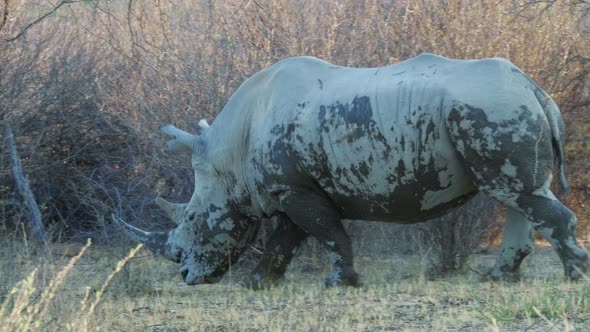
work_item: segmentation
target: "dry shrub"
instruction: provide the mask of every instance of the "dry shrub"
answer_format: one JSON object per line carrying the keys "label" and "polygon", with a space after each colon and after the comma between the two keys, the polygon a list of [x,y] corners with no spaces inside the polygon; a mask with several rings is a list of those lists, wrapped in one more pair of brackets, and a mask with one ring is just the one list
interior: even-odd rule
{"label": "dry shrub", "polygon": [[462,272],[466,269],[469,257],[474,250],[481,245],[490,230],[498,228],[497,215],[497,203],[481,193],[468,202],[461,208],[455,209],[443,217],[437,218],[415,227],[419,230],[411,235],[415,242],[419,253],[423,258],[425,275],[430,279],[455,273]]}
{"label": "dry shrub", "polygon": [[[499,205],[485,194],[478,194],[460,207],[453,209],[443,216],[431,219],[423,223],[407,225],[393,225],[389,223],[382,223],[355,221],[346,222],[345,227],[352,236],[355,251],[364,256],[375,256],[379,257],[388,256],[393,252],[420,258],[421,273],[429,279],[464,272],[468,266],[470,255],[498,236],[502,230],[498,220],[499,212]],[[312,248],[316,254],[321,248],[315,243]]]}
{"label": "dry shrub", "polygon": [[[313,55],[340,65],[353,66],[379,66],[394,63],[426,51],[454,58],[506,57],[520,67],[556,98],[568,122],[568,159],[574,193],[571,201],[583,224],[590,217],[582,202],[590,196],[588,161],[589,120],[588,116],[590,58],[587,2],[469,1],[422,0],[416,1],[231,0],[222,2],[193,0],[169,2],[159,0],[117,1],[97,0],[66,4],[13,41],[5,41],[19,34],[35,19],[52,10],[52,4],[32,1],[7,2],[10,18],[0,31],[0,115],[13,123],[24,165],[40,204],[47,224],[55,226],[54,234],[108,236],[112,232],[108,217],[113,209],[135,223],[160,224],[163,215],[150,204],[156,195],[187,202],[193,189],[189,158],[170,155],[161,148],[164,138],[155,132],[160,122],[170,122],[186,130],[196,131],[199,118],[214,118],[230,95],[246,77],[284,57],[299,55]],[[0,184],[3,212],[11,229],[21,221],[18,200],[12,196],[13,189],[4,154]]]}

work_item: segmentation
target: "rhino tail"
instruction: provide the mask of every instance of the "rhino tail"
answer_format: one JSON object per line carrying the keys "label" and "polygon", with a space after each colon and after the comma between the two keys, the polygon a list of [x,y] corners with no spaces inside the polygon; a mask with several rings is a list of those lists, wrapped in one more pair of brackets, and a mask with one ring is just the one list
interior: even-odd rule
{"label": "rhino tail", "polygon": [[565,136],[563,119],[560,111],[556,103],[549,95],[539,88],[537,88],[535,94],[545,113],[550,126],[552,138],[552,145],[555,157],[555,163],[557,167],[559,180],[559,187],[560,195],[564,195],[568,193],[570,189],[566,176],[565,169],[564,137]]}

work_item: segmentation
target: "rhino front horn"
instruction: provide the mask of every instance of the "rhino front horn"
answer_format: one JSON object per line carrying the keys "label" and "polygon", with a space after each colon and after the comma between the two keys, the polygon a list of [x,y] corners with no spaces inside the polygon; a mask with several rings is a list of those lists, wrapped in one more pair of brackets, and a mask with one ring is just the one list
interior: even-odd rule
{"label": "rhino front horn", "polygon": [[177,128],[170,124],[163,124],[160,126],[160,130],[165,133],[174,137],[175,138],[167,142],[167,146],[171,151],[181,153],[191,153],[192,151],[193,145],[197,137],[194,135]]}
{"label": "rhino front horn", "polygon": [[150,232],[142,230],[127,223],[113,214],[112,217],[113,221],[117,223],[123,227],[127,235],[133,239],[143,244],[155,253],[167,256],[166,244],[169,236],[169,232],[157,231],[159,232]]}

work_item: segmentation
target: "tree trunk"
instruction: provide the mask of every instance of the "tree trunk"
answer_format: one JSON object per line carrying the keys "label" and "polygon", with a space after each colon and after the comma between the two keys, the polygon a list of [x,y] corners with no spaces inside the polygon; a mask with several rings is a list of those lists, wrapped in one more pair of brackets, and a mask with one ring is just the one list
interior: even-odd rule
{"label": "tree trunk", "polygon": [[47,240],[39,208],[29,184],[23,173],[15,142],[13,133],[10,125],[7,121],[5,124],[6,136],[6,140],[12,166],[12,172],[19,192],[23,199],[29,213],[29,223],[31,235],[33,240],[41,242]]}

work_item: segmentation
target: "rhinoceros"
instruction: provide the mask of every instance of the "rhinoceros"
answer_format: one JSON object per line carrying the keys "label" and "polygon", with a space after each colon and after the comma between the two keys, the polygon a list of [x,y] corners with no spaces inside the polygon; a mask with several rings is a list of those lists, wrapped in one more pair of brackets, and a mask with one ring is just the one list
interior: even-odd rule
{"label": "rhinoceros", "polygon": [[157,201],[179,225],[170,231],[147,232],[119,220],[130,234],[156,252],[180,264],[180,273],[187,284],[216,283],[254,239],[260,224],[275,215],[279,220],[278,226],[268,241],[268,247],[250,279],[262,283],[272,283],[281,278],[301,242],[310,234],[323,245],[331,261],[332,271],[325,281],[326,285],[358,285],[358,276],[354,268],[350,237],[342,226],[341,219],[373,220],[406,224],[426,221],[461,205],[479,191],[506,205],[506,220],[500,254],[489,274],[493,279],[512,278],[518,271],[522,261],[533,249],[532,229],[536,229],[553,247],[562,261],[566,278],[578,279],[589,269],[589,257],[575,239],[576,215],[556,198],[549,186],[556,168],[561,190],[568,191],[564,169],[564,124],[555,101],[521,70],[505,59],[455,60],[430,54],[423,54],[394,65],[374,68],[353,68],[337,66],[313,57],[287,58],[253,75],[240,86],[211,125],[201,119],[199,135],[190,134],[171,125],[164,126],[161,130],[176,137],[167,144],[174,151],[191,153],[195,179],[195,191],[187,204],[173,204],[163,200]]}

